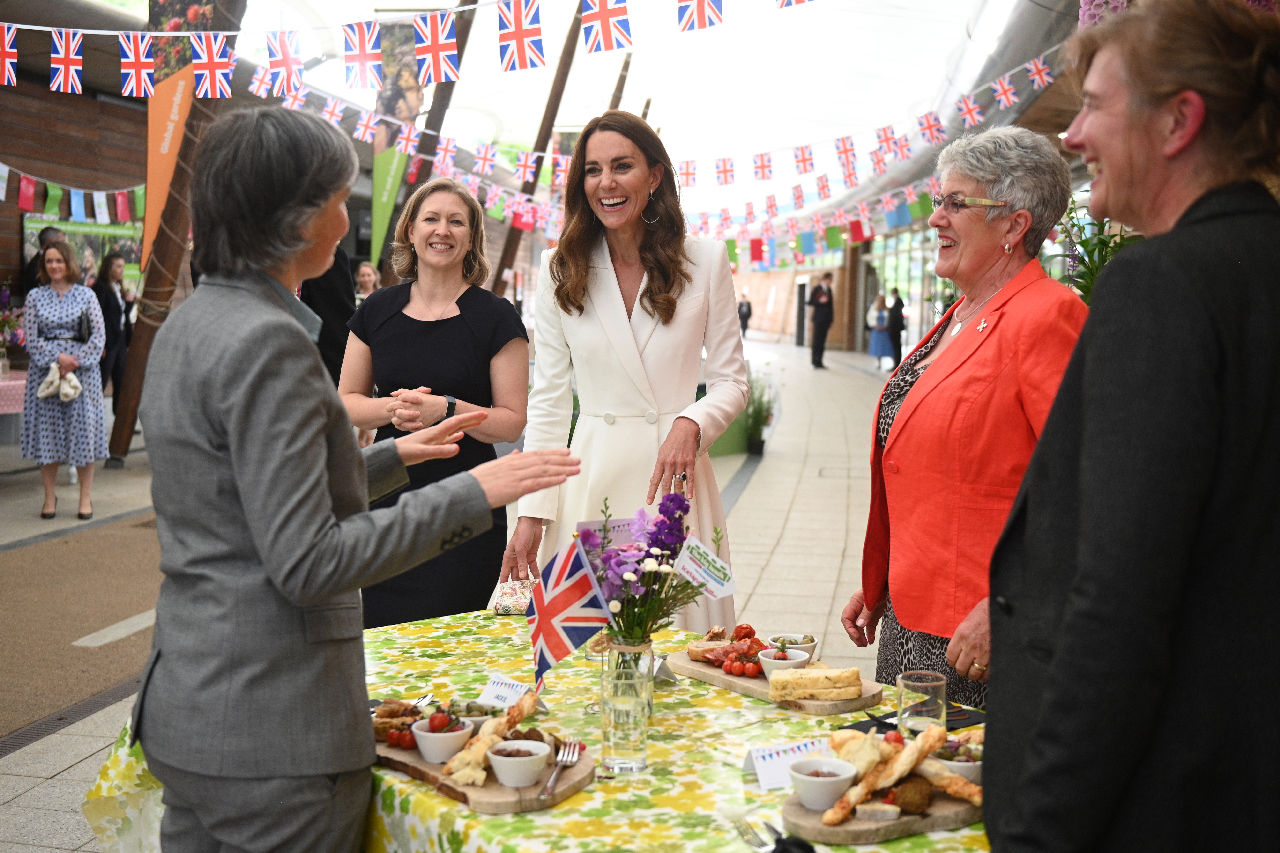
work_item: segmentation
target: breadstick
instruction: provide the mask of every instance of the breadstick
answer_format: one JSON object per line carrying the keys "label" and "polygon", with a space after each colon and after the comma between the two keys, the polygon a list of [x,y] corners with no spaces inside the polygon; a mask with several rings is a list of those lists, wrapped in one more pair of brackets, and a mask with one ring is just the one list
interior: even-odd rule
{"label": "breadstick", "polygon": [[963,777],[947,769],[941,761],[931,757],[925,759],[915,768],[915,772],[927,780],[937,788],[947,794],[964,800],[976,806],[983,806],[983,788]]}

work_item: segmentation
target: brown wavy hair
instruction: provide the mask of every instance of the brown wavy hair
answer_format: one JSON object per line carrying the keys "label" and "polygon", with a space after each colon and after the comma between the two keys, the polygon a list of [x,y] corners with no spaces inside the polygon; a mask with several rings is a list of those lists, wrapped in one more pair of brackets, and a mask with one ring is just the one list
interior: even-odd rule
{"label": "brown wavy hair", "polygon": [[1112,16],[1095,27],[1081,31],[1068,43],[1075,77],[1080,84],[1100,50],[1109,45],[1116,46],[1136,108],[1159,106],[1181,91],[1194,90],[1202,96],[1206,111],[1201,133],[1219,173],[1219,182],[1251,177],[1263,179],[1273,186],[1280,171],[1280,40],[1280,16],[1255,10],[1239,0],[1149,0],[1123,14]]}
{"label": "brown wavy hair", "polygon": [[423,203],[427,197],[438,192],[451,192],[461,200],[468,210],[472,245],[464,257],[462,267],[463,278],[469,285],[483,285],[488,278],[490,270],[485,248],[485,231],[481,206],[472,194],[458,182],[450,178],[436,177],[421,186],[410,197],[397,222],[394,235],[391,263],[394,271],[402,279],[411,280],[417,278],[417,256],[408,234],[410,227],[414,222]]}
{"label": "brown wavy hair", "polygon": [[52,281],[46,269],[44,260],[46,252],[50,249],[56,250],[61,256],[65,263],[66,269],[65,280],[74,284],[79,282],[83,272],[80,265],[75,259],[75,252],[65,239],[51,242],[41,248],[38,255],[37,277],[40,282],[47,284]]}
{"label": "brown wavy hair", "polygon": [[550,260],[550,271],[557,303],[562,311],[582,313],[591,258],[605,231],[604,227],[591,209],[585,193],[586,144],[592,135],[600,131],[612,131],[623,135],[640,149],[650,168],[662,166],[662,177],[644,211],[644,233],[640,247],[641,262],[650,280],[639,300],[644,309],[665,324],[673,319],[678,299],[686,283],[693,280],[686,267],[691,260],[685,248],[685,220],[680,204],[672,162],[658,135],[640,118],[628,112],[611,110],[591,120],[584,128],[575,145],[566,181],[565,222],[558,248]]}

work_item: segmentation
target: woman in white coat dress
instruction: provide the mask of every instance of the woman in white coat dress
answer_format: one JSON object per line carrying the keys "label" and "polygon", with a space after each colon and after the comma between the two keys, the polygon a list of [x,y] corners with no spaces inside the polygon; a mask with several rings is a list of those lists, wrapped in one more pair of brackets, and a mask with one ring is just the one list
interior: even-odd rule
{"label": "woman in white coat dress", "polygon": [[[519,521],[504,555],[502,579],[529,577],[569,542],[578,522],[599,519],[605,497],[615,519],[631,515],[670,491],[682,492],[691,500],[690,531],[710,547],[715,529],[726,531],[723,507],[706,450],[747,405],[748,387],[728,258],[721,243],[687,238],[670,158],[657,135],[643,120],[624,111],[610,111],[588,122],[576,144],[566,183],[566,222],[559,247],[543,256],[535,302],[534,373],[525,438],[525,449],[563,447],[569,438],[574,389],[581,407],[571,444],[582,461],[582,474],[567,485],[527,495],[518,504]],[[692,631],[735,622],[732,597],[714,601],[706,598],[682,612],[679,624]],[[706,379],[706,396],[695,401],[699,379]],[[727,535],[720,546],[720,556],[729,561]]]}

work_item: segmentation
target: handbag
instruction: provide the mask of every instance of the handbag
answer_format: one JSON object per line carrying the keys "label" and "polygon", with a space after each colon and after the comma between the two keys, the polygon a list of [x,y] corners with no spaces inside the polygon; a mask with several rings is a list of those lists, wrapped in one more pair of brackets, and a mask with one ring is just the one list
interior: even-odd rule
{"label": "handbag", "polygon": [[89,312],[86,310],[80,315],[78,328],[73,340],[82,343],[88,343],[92,334]]}
{"label": "handbag", "polygon": [[513,615],[527,612],[532,594],[533,587],[538,581],[532,577],[522,581],[512,580],[498,584],[492,604],[495,615]]}

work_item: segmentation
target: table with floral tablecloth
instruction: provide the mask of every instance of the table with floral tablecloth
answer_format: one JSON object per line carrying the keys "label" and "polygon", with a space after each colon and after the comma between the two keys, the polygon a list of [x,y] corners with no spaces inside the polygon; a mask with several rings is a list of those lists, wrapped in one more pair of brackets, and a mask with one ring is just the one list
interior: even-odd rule
{"label": "table with floral tablecloth", "polygon": [[[809,739],[861,718],[861,714],[814,718],[690,679],[656,682],[648,745],[648,769],[642,773],[597,781],[553,809],[512,815],[480,815],[399,772],[377,767],[366,841],[368,851],[448,851],[452,853],[519,853],[554,850],[575,853],[690,853],[746,850],[727,820],[745,813],[781,825],[780,810],[789,790],[763,791],[741,765],[750,747]],[[477,697],[492,673],[532,684],[533,670],[528,627],[524,617],[479,612],[365,631],[368,690],[372,698],[416,698],[428,692],[441,699]],[[146,769],[140,747],[127,748],[128,731],[122,732],[84,803],[84,812],[104,849],[158,850],[160,784]],[[581,650],[549,671],[541,697],[549,709],[531,719],[530,724],[584,740],[591,754],[598,755],[601,721],[597,710],[599,662],[589,660]],[[818,847],[822,850],[896,851],[986,851],[989,847],[981,823],[961,830],[909,837],[871,847]],[[658,653],[678,651],[695,635],[668,630],[654,638]],[[892,711],[893,687],[886,687],[882,712]]]}

